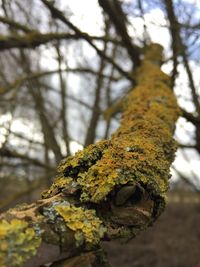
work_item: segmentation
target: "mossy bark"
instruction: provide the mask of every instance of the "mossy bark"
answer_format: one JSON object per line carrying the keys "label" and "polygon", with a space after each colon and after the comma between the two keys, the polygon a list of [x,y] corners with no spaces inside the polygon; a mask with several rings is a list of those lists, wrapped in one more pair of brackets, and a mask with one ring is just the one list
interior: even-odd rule
{"label": "mossy bark", "polygon": [[123,104],[123,115],[119,129],[113,134],[110,140],[104,140],[88,147],[72,156],[63,160],[58,167],[58,174],[52,186],[42,195],[42,199],[33,204],[17,207],[8,211],[0,216],[0,262],[2,267],[29,266],[36,266],[63,258],[76,256],[83,252],[94,250],[99,247],[100,240],[108,240],[116,238],[131,238],[143,230],[155,220],[163,210],[165,205],[165,194],[168,188],[169,169],[174,157],[176,146],[173,136],[176,121],[179,115],[179,109],[170,86],[170,78],[160,70],[160,64],[162,60],[162,47],[157,44],[152,44],[148,48],[136,75],[138,85],[127,96]]}

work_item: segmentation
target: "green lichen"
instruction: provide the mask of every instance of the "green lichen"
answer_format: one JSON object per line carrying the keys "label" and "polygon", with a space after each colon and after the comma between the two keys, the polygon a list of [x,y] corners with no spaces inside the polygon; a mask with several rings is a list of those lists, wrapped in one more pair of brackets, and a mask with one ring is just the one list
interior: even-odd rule
{"label": "green lichen", "polygon": [[36,254],[37,250],[41,243],[41,239],[33,228],[28,226],[28,223],[25,221],[17,219],[14,219],[9,222],[5,220],[0,221],[0,267],[22,267],[25,262],[30,258]]}
{"label": "green lichen", "polygon": [[86,244],[93,245],[91,246],[98,244],[106,231],[106,229],[103,225],[101,220],[96,216],[95,210],[87,210],[83,208],[70,205],[58,205],[54,208],[58,213],[64,220],[68,228],[75,232],[76,245],[79,246],[86,242]]}

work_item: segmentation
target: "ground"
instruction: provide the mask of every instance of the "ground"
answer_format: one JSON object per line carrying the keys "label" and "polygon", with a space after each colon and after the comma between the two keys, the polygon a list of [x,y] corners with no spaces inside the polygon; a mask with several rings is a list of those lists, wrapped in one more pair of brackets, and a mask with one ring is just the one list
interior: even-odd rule
{"label": "ground", "polygon": [[104,245],[108,253],[108,256],[112,267],[118,266],[123,267],[200,267],[200,203],[172,203],[168,204],[165,211],[154,225],[127,244],[121,244],[116,241],[108,243]]}

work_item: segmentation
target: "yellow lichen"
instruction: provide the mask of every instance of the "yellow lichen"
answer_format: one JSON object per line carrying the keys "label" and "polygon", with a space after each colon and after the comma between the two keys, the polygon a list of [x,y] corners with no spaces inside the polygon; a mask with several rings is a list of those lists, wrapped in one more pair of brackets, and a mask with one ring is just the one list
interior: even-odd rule
{"label": "yellow lichen", "polygon": [[94,144],[90,145],[83,150],[76,153],[75,156],[67,157],[66,159],[62,160],[57,169],[58,173],[62,173],[62,172],[66,173],[70,176],[74,176],[78,173],[76,172],[81,172],[86,170],[91,166],[98,160],[101,158],[102,152],[108,145],[109,141],[104,140]]}
{"label": "yellow lichen", "polygon": [[107,199],[112,193],[115,194],[115,188],[127,184],[141,185],[149,194],[154,201],[161,207],[163,207],[165,193],[168,188],[169,170],[171,164],[174,158],[174,154],[176,149],[176,144],[173,139],[174,125],[180,113],[175,97],[170,87],[170,77],[160,70],[160,63],[162,60],[162,46],[155,44],[149,47],[139,68],[136,75],[138,84],[127,96],[123,103],[123,113],[121,123],[119,128],[113,135],[110,141],[101,141],[88,147],[74,156],[63,161],[59,167],[58,171],[68,177],[72,177],[80,187],[81,199],[84,202],[93,202],[98,203]]}
{"label": "yellow lichen", "polygon": [[68,177],[66,177],[62,174],[59,174],[56,178],[55,180],[49,189],[43,192],[42,193],[42,198],[47,198],[55,195],[61,192],[63,188],[64,188],[66,192],[67,188],[73,188],[73,186],[74,182],[72,178]]}
{"label": "yellow lichen", "polygon": [[[76,245],[96,246],[107,231],[102,222],[91,207],[96,207],[95,203],[99,203],[99,214],[103,216],[109,228],[115,230],[107,235],[118,236],[122,233],[130,233],[135,226],[135,233],[145,227],[155,219],[163,209],[165,204],[165,193],[168,189],[169,169],[174,157],[176,146],[173,136],[175,122],[180,113],[174,96],[170,86],[170,77],[162,72],[159,65],[162,59],[161,46],[152,44],[145,55],[144,59],[137,72],[137,86],[128,94],[123,103],[123,113],[120,127],[112,136],[111,141],[101,141],[78,152],[73,156],[62,161],[58,168],[58,176],[51,188],[42,195],[45,199],[59,194],[55,200],[42,207],[40,211],[44,220],[50,224],[55,224],[54,234],[47,238],[56,242],[63,242],[59,232],[74,234]],[[14,219],[10,221],[0,220],[0,267],[21,267],[31,256],[35,255],[41,241],[38,233],[23,220]],[[138,195],[129,195],[122,206],[116,208],[116,196],[119,196],[120,190],[127,186],[135,187],[131,194],[138,193]],[[136,220],[130,224],[126,224],[127,217]],[[77,207],[71,203],[82,204],[84,207]],[[134,212],[133,217],[129,216],[129,211]],[[110,217],[109,224],[106,220],[109,213]],[[68,194],[65,201],[62,194]],[[150,208],[144,206],[149,203]],[[148,216],[143,215],[148,211]]]}
{"label": "yellow lichen", "polygon": [[5,220],[0,221],[0,267],[20,267],[30,258],[35,255],[39,246],[41,242],[40,238],[36,233],[34,229],[28,226],[28,223],[22,220],[14,219],[9,222]]}
{"label": "yellow lichen", "polygon": [[106,230],[106,228],[102,225],[102,221],[97,217],[95,211],[93,210],[87,210],[80,207],[76,207],[71,205],[58,205],[54,208],[64,220],[66,224],[66,226],[75,232],[75,237],[77,246],[81,245],[85,242],[89,244],[90,245],[94,245],[98,244],[100,240],[103,236]]}
{"label": "yellow lichen", "polygon": [[173,138],[174,125],[179,113],[176,100],[171,89],[168,85],[171,78],[161,71],[157,61],[161,60],[161,50],[157,44],[155,50],[153,46],[152,55],[148,53],[140,67],[137,74],[138,85],[134,90],[130,92],[124,104],[124,111],[120,127],[112,137],[109,147],[103,150],[101,159],[86,172],[82,174],[78,175],[78,182],[82,187],[82,200],[89,201],[98,202],[106,198],[116,185],[134,182],[141,182],[145,185],[154,188],[154,194],[161,195],[168,189],[169,167],[174,157],[174,153],[176,149],[176,144]]}

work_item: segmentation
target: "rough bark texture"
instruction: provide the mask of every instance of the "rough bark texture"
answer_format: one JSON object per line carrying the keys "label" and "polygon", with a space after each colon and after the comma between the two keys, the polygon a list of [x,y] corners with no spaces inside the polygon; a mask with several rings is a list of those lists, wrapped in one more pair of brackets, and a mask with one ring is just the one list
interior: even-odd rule
{"label": "rough bark texture", "polygon": [[[160,70],[160,64],[162,60],[162,47],[157,44],[153,44],[148,47],[143,60],[137,71],[137,87],[128,94],[123,104],[124,110],[120,126],[109,141],[102,141],[90,146],[61,162],[58,168],[58,175],[49,190],[43,193],[43,198],[32,205],[23,205],[10,210],[0,216],[0,266],[4,267],[27,266],[37,266],[63,258],[71,258],[88,251],[97,249],[101,240],[108,240],[116,238],[131,238],[151,224],[163,210],[165,205],[165,194],[168,188],[169,169],[174,157],[176,146],[173,136],[176,120],[179,114],[176,100],[170,87],[170,78]],[[86,266],[95,266],[91,264]]]}

